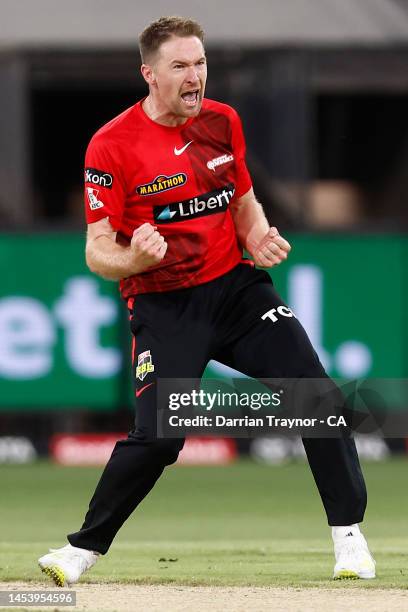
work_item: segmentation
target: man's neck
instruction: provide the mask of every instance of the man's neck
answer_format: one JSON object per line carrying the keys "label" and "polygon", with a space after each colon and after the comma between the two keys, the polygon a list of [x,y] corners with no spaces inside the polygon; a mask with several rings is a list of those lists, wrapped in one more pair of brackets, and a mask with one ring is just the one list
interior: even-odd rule
{"label": "man's neck", "polygon": [[147,116],[155,122],[161,125],[171,127],[175,127],[186,123],[187,119],[188,118],[176,115],[168,111],[161,109],[155,102],[150,93],[142,103],[142,107]]}

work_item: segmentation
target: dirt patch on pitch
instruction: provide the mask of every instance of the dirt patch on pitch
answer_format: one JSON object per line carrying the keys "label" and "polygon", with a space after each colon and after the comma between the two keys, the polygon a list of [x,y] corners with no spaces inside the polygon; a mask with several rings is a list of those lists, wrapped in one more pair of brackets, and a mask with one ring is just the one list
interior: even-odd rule
{"label": "dirt patch on pitch", "polygon": [[[350,588],[320,589],[245,587],[196,587],[149,585],[126,585],[106,584],[87,584],[75,585],[77,603],[75,607],[58,606],[27,608],[33,610],[54,610],[140,612],[148,610],[158,612],[246,612],[250,610],[256,612],[268,611],[281,612],[315,612],[319,611],[342,612],[350,608],[362,612],[405,612],[408,608],[408,591],[398,590],[369,589]],[[5,591],[40,590],[57,591],[51,587],[47,587],[42,583],[32,583],[15,582],[11,583],[0,583],[0,590]],[[60,588],[59,592],[66,591]]]}

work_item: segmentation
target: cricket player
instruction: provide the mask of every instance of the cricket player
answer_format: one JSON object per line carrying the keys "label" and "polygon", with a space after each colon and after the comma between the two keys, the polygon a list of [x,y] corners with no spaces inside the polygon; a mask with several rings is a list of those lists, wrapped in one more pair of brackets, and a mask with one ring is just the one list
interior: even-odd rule
{"label": "cricket player", "polygon": [[[87,224],[86,262],[92,271],[103,278],[120,281],[120,291],[131,313],[131,331],[133,335],[133,369],[137,407],[135,425],[125,440],[118,441],[100,479],[81,528],[68,536],[69,544],[38,559],[41,569],[60,586],[74,583],[106,553],[121,526],[153,487],[165,467],[176,461],[184,439],[161,439],[156,436],[157,386],[158,378],[200,378],[209,360],[214,358],[254,378],[321,378],[327,376],[301,324],[277,294],[267,273],[254,267],[270,268],[287,259],[291,247],[274,226],[270,227],[254,192],[245,161],[245,142],[239,116],[231,106],[204,98],[207,70],[203,30],[195,21],[178,17],[163,17],[149,25],[140,35],[141,73],[149,88],[148,95],[101,128],[92,139],[86,152],[85,201]],[[375,578],[375,564],[358,525],[363,519],[367,494],[354,442],[349,436],[332,439],[303,439],[305,450],[332,530],[335,552],[334,578]],[[250,253],[254,261],[243,260],[243,247]],[[263,316],[275,308],[276,317]]]}

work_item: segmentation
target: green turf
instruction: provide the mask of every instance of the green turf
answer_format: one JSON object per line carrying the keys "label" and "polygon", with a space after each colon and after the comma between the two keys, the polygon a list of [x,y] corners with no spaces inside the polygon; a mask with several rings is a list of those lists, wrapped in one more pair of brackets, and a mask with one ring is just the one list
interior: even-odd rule
{"label": "green turf", "polygon": [[[276,467],[261,466],[251,462],[242,462],[225,467],[169,467],[149,496],[122,529],[110,551],[82,581],[118,581],[136,583],[161,583],[227,585],[260,585],[337,586],[345,584],[330,580],[333,564],[331,539],[318,494],[307,465],[299,463]],[[80,526],[89,499],[100,473],[98,468],[61,468],[44,462],[29,466],[2,466],[0,474],[1,495],[0,526],[2,533],[0,548],[0,580],[38,580],[42,576],[36,566],[36,558],[49,548],[66,544],[64,535]],[[408,588],[408,533],[407,529],[408,501],[408,460],[399,460],[364,465],[369,495],[369,503],[364,530],[377,561],[378,580],[348,583],[352,589],[357,585],[368,588],[385,587]]]}

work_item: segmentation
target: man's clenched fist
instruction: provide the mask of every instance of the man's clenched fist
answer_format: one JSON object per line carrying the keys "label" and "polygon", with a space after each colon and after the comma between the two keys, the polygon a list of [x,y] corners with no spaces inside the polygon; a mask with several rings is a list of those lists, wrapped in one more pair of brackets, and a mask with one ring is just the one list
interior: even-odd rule
{"label": "man's clenched fist", "polygon": [[256,265],[267,268],[280,264],[282,261],[286,260],[291,248],[290,244],[280,235],[276,227],[271,227],[262,240],[260,241],[251,254]]}
{"label": "man's clenched fist", "polygon": [[133,231],[130,247],[134,254],[135,259],[142,270],[146,269],[159,263],[164,258],[167,248],[167,244],[162,235],[158,232],[156,228],[149,223],[145,223]]}

